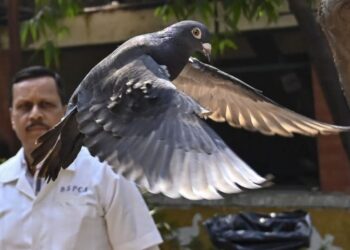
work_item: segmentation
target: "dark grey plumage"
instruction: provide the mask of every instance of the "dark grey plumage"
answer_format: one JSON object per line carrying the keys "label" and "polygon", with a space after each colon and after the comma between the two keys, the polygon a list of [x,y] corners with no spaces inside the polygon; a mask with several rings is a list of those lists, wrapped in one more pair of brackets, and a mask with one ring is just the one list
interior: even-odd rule
{"label": "dark grey plumage", "polygon": [[310,135],[334,133],[349,130],[349,128],[330,125],[315,121],[275,104],[256,90],[239,80],[215,68],[190,57],[196,51],[209,52],[209,32],[203,24],[193,21],[184,21],[175,24],[159,32],[138,36],[127,41],[92,69],[77,88],[71,98],[66,116],[57,126],[39,139],[40,146],[32,153],[36,163],[43,162],[40,174],[48,179],[56,179],[61,168],[65,168],[74,160],[82,145],[87,146],[90,152],[102,161],[106,161],[117,171],[155,193],[161,193],[174,198],[182,196],[191,199],[215,199],[221,197],[218,191],[226,193],[240,192],[242,188],[259,188],[265,181],[231,151],[212,129],[200,119],[208,117],[216,121],[227,121],[231,126],[260,131],[265,134],[276,134],[284,136],[291,136],[295,133]]}

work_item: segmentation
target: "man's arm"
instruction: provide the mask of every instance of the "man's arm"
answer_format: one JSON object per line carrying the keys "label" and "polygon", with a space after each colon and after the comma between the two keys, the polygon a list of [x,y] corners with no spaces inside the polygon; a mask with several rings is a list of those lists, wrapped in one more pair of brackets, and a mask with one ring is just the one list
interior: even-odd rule
{"label": "man's arm", "polygon": [[158,245],[162,243],[162,239],[144,200],[134,183],[127,180],[123,177],[115,174],[109,166],[105,166],[104,181],[104,189],[100,191],[104,206],[106,223],[108,236],[113,249],[159,249]]}

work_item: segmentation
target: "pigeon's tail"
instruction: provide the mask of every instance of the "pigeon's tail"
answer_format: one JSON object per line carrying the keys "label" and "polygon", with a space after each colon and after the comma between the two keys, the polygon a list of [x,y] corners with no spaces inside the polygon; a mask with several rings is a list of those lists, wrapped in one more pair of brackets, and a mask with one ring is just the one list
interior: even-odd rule
{"label": "pigeon's tail", "polygon": [[67,168],[73,161],[81,149],[83,140],[83,135],[79,131],[75,116],[77,112],[77,108],[74,108],[66,115],[62,121],[38,139],[39,146],[32,152],[33,161],[33,165],[41,164],[39,176],[44,177],[48,181],[56,179],[61,168]]}

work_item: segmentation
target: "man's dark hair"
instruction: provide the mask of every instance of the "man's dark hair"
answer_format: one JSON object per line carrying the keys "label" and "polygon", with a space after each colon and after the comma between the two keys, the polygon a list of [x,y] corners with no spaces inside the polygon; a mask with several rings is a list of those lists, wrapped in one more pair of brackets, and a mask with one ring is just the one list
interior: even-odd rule
{"label": "man's dark hair", "polygon": [[54,71],[42,66],[31,66],[23,69],[17,72],[12,79],[10,89],[10,95],[9,102],[10,106],[12,106],[13,96],[13,85],[20,82],[25,80],[34,78],[47,76],[52,77],[55,81],[60,99],[61,99],[62,104],[66,104],[66,100],[65,93],[63,85],[62,80],[59,74]]}

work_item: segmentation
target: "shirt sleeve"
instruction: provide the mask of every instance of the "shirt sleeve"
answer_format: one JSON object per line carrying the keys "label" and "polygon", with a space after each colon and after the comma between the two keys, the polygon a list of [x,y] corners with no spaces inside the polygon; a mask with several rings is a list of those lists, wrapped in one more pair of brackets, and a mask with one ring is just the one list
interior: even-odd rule
{"label": "shirt sleeve", "polygon": [[109,240],[111,245],[114,250],[142,250],[162,243],[162,239],[152,218],[145,202],[135,184],[127,180],[123,177],[114,173],[109,166],[104,166],[103,183],[105,190],[101,190],[101,197],[105,212],[105,218]]}

